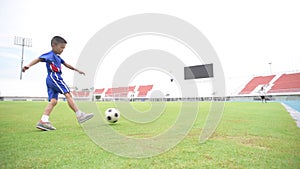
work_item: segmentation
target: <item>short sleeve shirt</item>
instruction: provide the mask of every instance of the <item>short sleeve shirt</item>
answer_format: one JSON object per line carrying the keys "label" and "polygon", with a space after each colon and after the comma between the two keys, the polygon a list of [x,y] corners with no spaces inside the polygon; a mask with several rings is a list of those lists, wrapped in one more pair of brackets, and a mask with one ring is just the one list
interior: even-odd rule
{"label": "short sleeve shirt", "polygon": [[64,60],[58,55],[56,54],[52,51],[51,50],[50,52],[43,54],[38,58],[42,59],[42,62],[46,62],[46,66],[48,74],[48,75],[52,73],[53,72],[55,72],[60,75],[61,74],[62,74],[61,68],[61,64],[64,64]]}

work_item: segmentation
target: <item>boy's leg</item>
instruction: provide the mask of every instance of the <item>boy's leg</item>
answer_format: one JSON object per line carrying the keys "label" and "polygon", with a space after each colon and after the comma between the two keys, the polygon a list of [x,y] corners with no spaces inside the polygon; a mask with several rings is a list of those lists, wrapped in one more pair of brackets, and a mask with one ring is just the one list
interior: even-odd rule
{"label": "boy's leg", "polygon": [[46,107],[44,112],[43,115],[38,123],[37,122],[36,128],[47,131],[50,130],[55,130],[56,128],[52,126],[52,125],[49,121],[49,116],[51,113],[53,109],[57,103],[57,99],[53,98],[52,98],[49,103]]}
{"label": "boy's leg", "polygon": [[79,110],[74,101],[70,93],[65,93],[65,95],[67,102],[69,106],[75,113],[79,111],[77,110]]}
{"label": "boy's leg", "polygon": [[88,114],[80,111],[74,101],[71,94],[70,93],[66,93],[64,94],[65,96],[67,101],[70,108],[75,112],[79,123],[82,123],[92,118],[95,115],[92,113]]}
{"label": "boy's leg", "polygon": [[49,116],[51,113],[53,109],[56,105],[57,103],[57,99],[53,98],[52,98],[49,103],[46,107],[44,112],[44,116],[45,115]]}

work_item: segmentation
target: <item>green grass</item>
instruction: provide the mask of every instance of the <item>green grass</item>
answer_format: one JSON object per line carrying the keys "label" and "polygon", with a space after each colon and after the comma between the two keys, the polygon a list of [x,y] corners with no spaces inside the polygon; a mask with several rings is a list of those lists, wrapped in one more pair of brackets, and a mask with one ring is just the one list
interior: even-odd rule
{"label": "green grass", "polygon": [[[180,142],[177,146],[166,152],[157,156],[139,159],[122,157],[116,155],[105,151],[91,140],[85,133],[82,127],[78,124],[74,114],[70,110],[65,102],[59,102],[50,118],[57,130],[48,132],[41,132],[35,128],[36,123],[39,119],[47,103],[45,102],[0,102],[0,144],[1,142],[0,168],[156,168],[160,168],[164,169],[169,168],[300,168],[300,129],[296,127],[295,123],[280,103],[273,103],[263,104],[259,102],[245,103],[247,102],[230,102],[226,103],[222,119],[217,129],[210,139],[203,144],[199,144],[199,137],[209,109],[210,103],[204,102],[200,102],[200,110],[193,127],[185,139]],[[177,116],[176,111],[180,107],[180,103],[168,103],[165,112],[159,118],[148,124],[139,124],[130,122],[123,118],[115,125],[109,125],[121,134],[137,138],[152,137],[172,126],[173,123]],[[152,106],[147,103],[132,103],[137,110],[146,111]],[[99,109],[103,112],[106,108],[114,106],[112,103],[98,103]]]}

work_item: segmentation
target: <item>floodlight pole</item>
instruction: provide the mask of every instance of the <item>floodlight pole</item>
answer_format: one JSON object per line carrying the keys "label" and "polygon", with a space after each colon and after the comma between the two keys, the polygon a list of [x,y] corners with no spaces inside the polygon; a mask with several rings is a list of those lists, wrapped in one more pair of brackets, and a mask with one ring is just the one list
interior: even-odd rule
{"label": "floodlight pole", "polygon": [[24,59],[23,60],[24,52],[24,43],[25,39],[23,37],[22,42],[22,50],[21,63],[21,67],[20,76],[20,80],[22,80],[22,71]]}
{"label": "floodlight pole", "polygon": [[272,62],[267,63],[269,64],[270,68],[270,72],[272,75],[272,67],[271,69],[272,65],[271,67],[272,63]]}
{"label": "floodlight pole", "polygon": [[20,79],[21,81],[22,79],[22,72],[24,57],[24,49],[25,45],[27,47],[32,47],[32,39],[28,38],[19,37],[15,36],[14,43],[14,45],[18,45],[22,46],[22,50],[21,63]]}

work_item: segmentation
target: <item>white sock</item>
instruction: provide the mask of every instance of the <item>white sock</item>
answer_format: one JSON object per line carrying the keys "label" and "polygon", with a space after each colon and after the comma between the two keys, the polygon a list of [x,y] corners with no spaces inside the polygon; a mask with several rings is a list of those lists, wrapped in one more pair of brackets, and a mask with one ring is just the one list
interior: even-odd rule
{"label": "white sock", "polygon": [[41,121],[45,122],[49,122],[49,116],[47,115],[42,115],[41,120]]}
{"label": "white sock", "polygon": [[82,113],[79,109],[76,113],[77,118],[78,117],[81,116]]}

